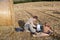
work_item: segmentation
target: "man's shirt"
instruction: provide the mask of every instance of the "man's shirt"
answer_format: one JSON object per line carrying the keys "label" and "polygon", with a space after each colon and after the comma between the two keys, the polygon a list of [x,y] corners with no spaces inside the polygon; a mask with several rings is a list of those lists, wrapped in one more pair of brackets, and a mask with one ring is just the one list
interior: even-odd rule
{"label": "man's shirt", "polygon": [[35,19],[31,18],[24,24],[27,25],[25,24],[30,24],[31,26],[36,27],[34,24],[34,20]]}

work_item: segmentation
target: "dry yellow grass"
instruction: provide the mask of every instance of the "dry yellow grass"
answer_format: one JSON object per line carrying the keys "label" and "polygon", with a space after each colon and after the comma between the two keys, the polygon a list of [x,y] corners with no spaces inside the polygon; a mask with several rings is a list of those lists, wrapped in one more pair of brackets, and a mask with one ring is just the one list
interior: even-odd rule
{"label": "dry yellow grass", "polygon": [[[54,27],[56,30],[58,28],[60,24],[60,12],[59,14],[60,10],[59,12],[60,8],[60,4],[59,6],[60,2],[35,2],[33,3],[28,3],[18,4],[14,4],[14,8],[15,12],[16,16],[15,14],[16,19],[16,23],[17,25],[17,21],[20,19],[25,20],[23,21],[27,21],[28,18],[32,17],[31,14],[33,15],[37,15],[39,18],[39,19],[42,23],[46,22],[50,22],[51,26]],[[57,28],[55,28],[56,26]]]}

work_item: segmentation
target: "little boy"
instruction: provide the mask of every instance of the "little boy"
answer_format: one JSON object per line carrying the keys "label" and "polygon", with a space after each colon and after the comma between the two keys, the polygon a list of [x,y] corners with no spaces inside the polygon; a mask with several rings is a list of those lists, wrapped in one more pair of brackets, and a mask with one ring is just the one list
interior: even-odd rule
{"label": "little boy", "polygon": [[51,34],[53,32],[49,24],[50,23],[45,23],[43,27],[43,32],[47,34]]}

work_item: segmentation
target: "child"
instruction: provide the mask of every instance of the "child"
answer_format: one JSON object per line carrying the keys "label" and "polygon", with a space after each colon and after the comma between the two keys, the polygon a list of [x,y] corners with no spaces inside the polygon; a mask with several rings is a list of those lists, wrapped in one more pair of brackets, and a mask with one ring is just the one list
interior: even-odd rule
{"label": "child", "polygon": [[43,32],[47,34],[51,34],[53,32],[49,24],[49,23],[46,22],[43,27]]}
{"label": "child", "polygon": [[[50,26],[49,23],[45,23],[43,26],[43,32],[39,33],[41,34],[33,35],[33,37],[41,37],[48,36],[54,31],[52,31]],[[38,26],[39,26],[39,25],[38,24]],[[39,30],[40,30],[40,29],[39,28]]]}

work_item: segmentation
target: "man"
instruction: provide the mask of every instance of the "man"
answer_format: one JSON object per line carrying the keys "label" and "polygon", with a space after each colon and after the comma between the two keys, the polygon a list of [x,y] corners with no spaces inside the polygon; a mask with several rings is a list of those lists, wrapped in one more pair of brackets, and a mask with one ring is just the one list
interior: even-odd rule
{"label": "man", "polygon": [[27,30],[27,32],[30,31],[32,33],[36,33],[36,28],[35,30],[36,26],[34,23],[37,21],[38,17],[36,16],[34,16],[28,20],[25,24],[24,28],[26,32]]}

